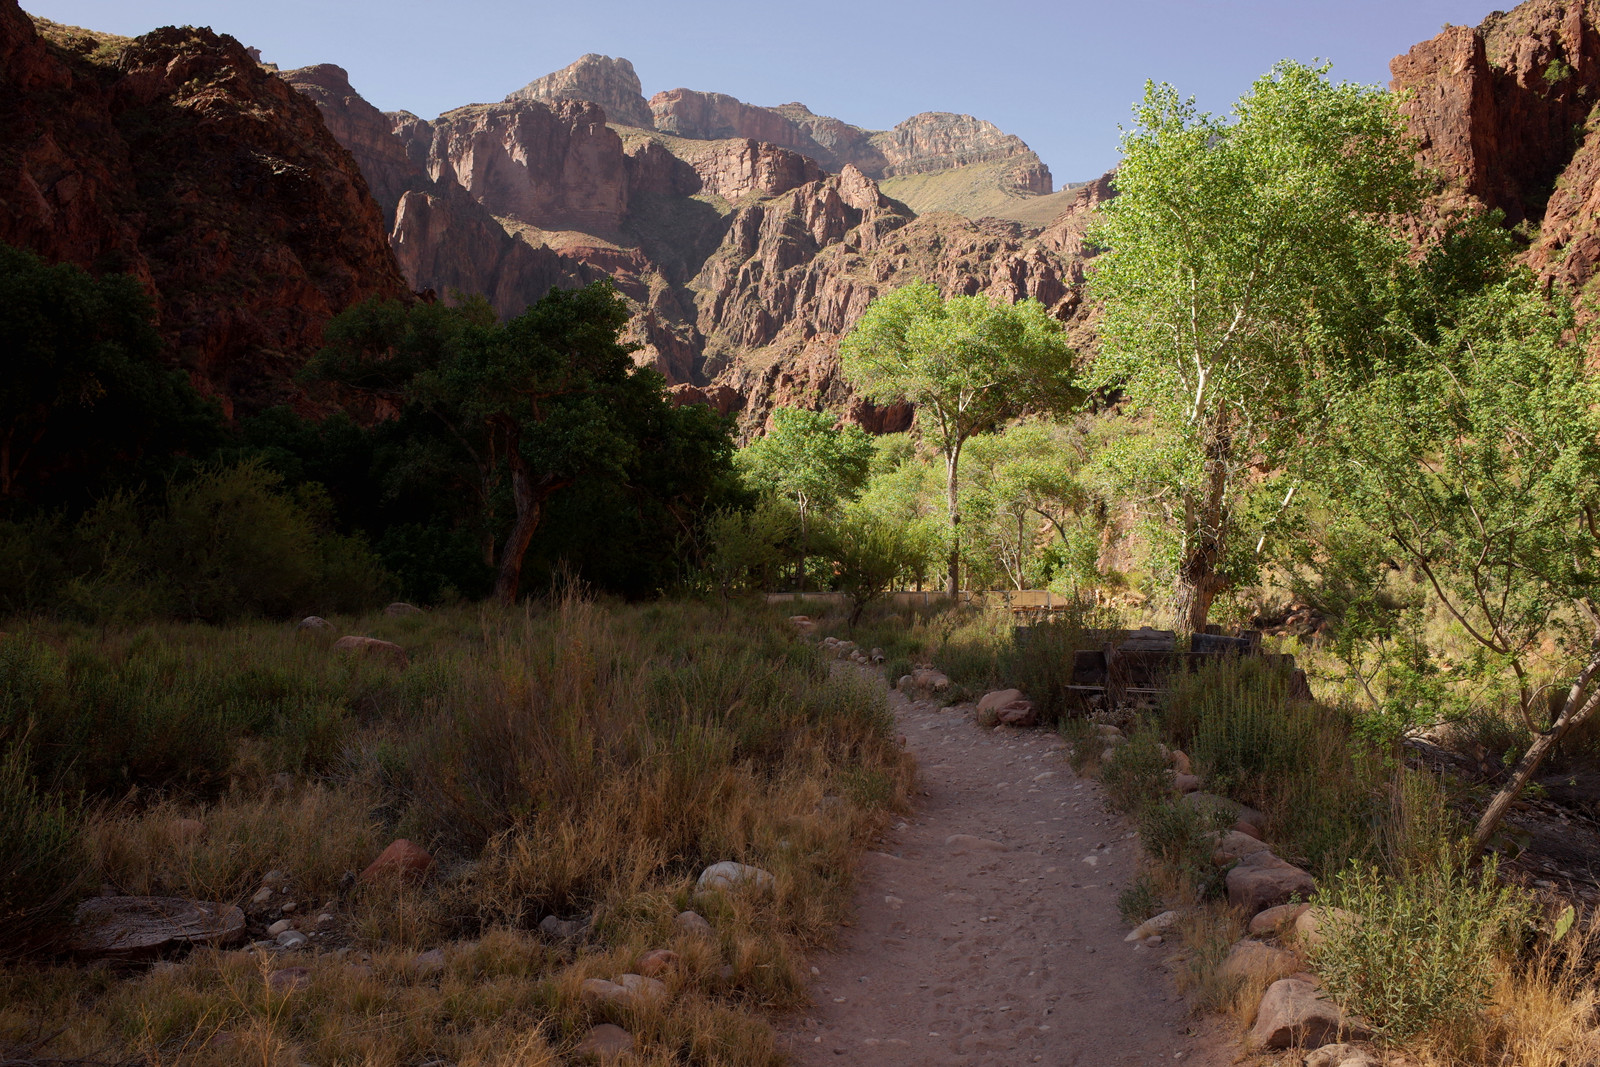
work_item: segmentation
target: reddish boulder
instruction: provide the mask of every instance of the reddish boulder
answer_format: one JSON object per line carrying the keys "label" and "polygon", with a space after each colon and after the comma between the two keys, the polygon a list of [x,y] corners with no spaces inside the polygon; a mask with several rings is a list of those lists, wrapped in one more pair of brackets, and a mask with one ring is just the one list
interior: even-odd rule
{"label": "reddish boulder", "polygon": [[1309,898],[1315,890],[1315,883],[1309,873],[1281,859],[1269,851],[1263,850],[1244,857],[1227,874],[1226,882],[1230,903],[1251,917],[1268,908],[1287,903],[1294,897]]}
{"label": "reddish boulder", "polygon": [[397,839],[387,847],[361,875],[359,880],[369,884],[396,878],[407,881],[421,881],[433,867],[433,858],[426,850],[406,839]]}

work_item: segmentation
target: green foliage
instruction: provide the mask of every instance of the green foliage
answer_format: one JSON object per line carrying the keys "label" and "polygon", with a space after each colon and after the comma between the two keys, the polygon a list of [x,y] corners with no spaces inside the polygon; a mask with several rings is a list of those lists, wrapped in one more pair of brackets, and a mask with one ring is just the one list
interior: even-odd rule
{"label": "green foliage", "polygon": [[1125,490],[1141,500],[1151,524],[1175,531],[1169,567],[1177,583],[1180,621],[1199,631],[1217,592],[1254,576],[1254,545],[1280,512],[1266,502],[1282,489],[1241,476],[1250,465],[1282,466],[1287,452],[1299,447],[1297,396],[1320,367],[1359,363],[1383,340],[1383,308],[1391,278],[1405,263],[1406,244],[1391,220],[1413,203],[1420,192],[1402,122],[1391,96],[1378,88],[1328,82],[1325,69],[1284,62],[1258,81],[1233,109],[1232,121],[1199,112],[1171,86],[1148,84],[1135,127],[1124,134],[1116,197],[1103,205],[1094,240],[1108,247],[1090,284],[1105,308],[1096,381],[1126,390],[1135,411],[1148,417],[1152,433],[1115,457]]}
{"label": "green foliage", "polygon": [[[377,302],[354,307],[329,324],[326,349],[307,367],[307,377],[340,382],[399,410],[399,417],[375,428],[372,460],[383,495],[370,505],[379,549],[405,568],[408,587],[441,594],[482,592],[483,559],[491,560],[497,596],[512,599],[522,583],[525,564],[547,579],[567,565],[603,585],[636,595],[652,593],[682,577],[680,559],[689,552],[706,509],[733,502],[729,425],[705,408],[671,406],[658,373],[635,366],[621,336],[629,317],[627,305],[608,282],[573,290],[556,290],[502,326],[479,300],[457,308]],[[444,550],[442,566],[427,567],[429,546]]]}
{"label": "green foliage", "polygon": [[881,520],[869,514],[848,514],[831,524],[827,532],[828,546],[827,556],[834,565],[834,585],[850,597],[853,607],[850,622],[852,626],[859,620],[866,606],[889,592],[898,581],[922,568],[928,559],[928,546],[915,536],[915,532]]}
{"label": "green foliage", "polygon": [[441,680],[413,670],[400,674],[384,663],[330,652],[328,637],[268,623],[236,623],[229,628],[147,623],[131,629],[81,628],[55,623],[50,630],[25,629],[0,642],[0,746],[15,746],[26,740],[36,778],[66,792],[116,798],[132,789],[216,791],[225,784],[247,738],[254,744],[252,760],[269,772],[324,772],[339,764],[348,733],[364,718],[395,711],[402,699],[416,700]]}
{"label": "green foliage", "polygon": [[41,517],[0,527],[15,533],[0,553],[0,608],[13,611],[46,609],[90,619],[184,618],[218,622],[246,615],[354,611],[384,602],[390,579],[361,538],[327,530],[331,504],[311,486],[293,495],[283,491],[279,477],[253,462],[233,467],[203,467],[169,486],[162,506],[128,492],[106,496],[74,524],[61,517]]}
{"label": "green foliage", "polygon": [[87,862],[80,843],[77,813],[67,805],[44,795],[32,781],[26,744],[19,739],[0,745],[0,872],[0,960],[40,946],[40,938],[69,911],[85,880]]}
{"label": "green foliage", "polygon": [[866,480],[875,449],[871,438],[857,425],[837,425],[835,417],[826,412],[780,407],[773,412],[771,428],[739,454],[739,464],[746,478],[753,484],[793,500],[802,518],[814,508],[825,512],[858,495]]}
{"label": "green foliage", "polygon": [[136,278],[113,274],[97,280],[73,265],[48,265],[31,253],[0,244],[0,352],[5,353],[4,373],[0,375],[0,515],[18,515],[23,507],[82,506],[96,494],[167,471],[176,453],[207,449],[221,436],[217,406],[200,398],[183,374],[161,363],[161,341],[152,324],[153,308]]}
{"label": "green foliage", "polygon": [[1317,905],[1340,908],[1358,918],[1328,921],[1327,937],[1312,950],[1312,960],[1324,987],[1342,1006],[1366,1018],[1383,1037],[1399,1042],[1434,1026],[1451,1024],[1475,1013],[1487,1000],[1500,958],[1513,947],[1530,915],[1512,888],[1497,883],[1497,860],[1491,856],[1479,870],[1471,867],[1470,854],[1455,846],[1442,850],[1431,865],[1411,871],[1397,879],[1386,877],[1373,867],[1354,863],[1317,896]]}
{"label": "green foliage", "polygon": [[792,555],[790,548],[798,534],[798,518],[786,502],[768,497],[749,510],[725,509],[714,514],[705,522],[704,537],[709,544],[704,571],[705,577],[724,598],[743,592],[761,592],[778,588],[780,568]]}
{"label": "green foliage", "polygon": [[1155,735],[1147,730],[1136,730],[1126,743],[1117,746],[1111,759],[1101,766],[1101,780],[1112,802],[1116,807],[1137,817],[1153,805],[1159,805],[1171,792],[1171,770]]}
{"label": "green foliage", "polygon": [[1036,299],[1010,305],[998,304],[983,296],[959,296],[944,300],[933,285],[918,280],[874,300],[840,346],[842,372],[867,397],[882,402],[909,401],[916,406],[918,430],[946,459],[947,506],[951,535],[949,580],[952,591],[959,583],[959,465],[963,445],[975,435],[993,429],[1028,410],[1059,412],[1072,408],[1083,399],[1075,384],[1074,352],[1068,347],[1061,327]]}
{"label": "green foliage", "polygon": [[1127,925],[1136,926],[1160,912],[1163,906],[1162,897],[1152,878],[1146,873],[1142,873],[1119,892],[1117,903],[1119,915]]}
{"label": "green foliage", "polygon": [[1272,814],[1269,830],[1286,854],[1298,857],[1321,869],[1338,868],[1352,855],[1365,854],[1373,847],[1370,829],[1375,814],[1364,749],[1353,741],[1350,717],[1339,709],[1290,698],[1290,680],[1286,671],[1252,656],[1198,671],[1175,680],[1163,715],[1170,739],[1188,753],[1216,791]]}

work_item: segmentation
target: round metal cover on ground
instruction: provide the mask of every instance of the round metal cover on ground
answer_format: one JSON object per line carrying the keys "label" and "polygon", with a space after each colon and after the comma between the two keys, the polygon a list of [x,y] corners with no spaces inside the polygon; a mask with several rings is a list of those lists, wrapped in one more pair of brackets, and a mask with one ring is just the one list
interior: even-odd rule
{"label": "round metal cover on ground", "polygon": [[165,948],[182,944],[221,944],[238,938],[244,930],[245,915],[237,906],[167,897],[96,897],[79,904],[70,949],[76,954],[100,958],[129,959],[155,955]]}

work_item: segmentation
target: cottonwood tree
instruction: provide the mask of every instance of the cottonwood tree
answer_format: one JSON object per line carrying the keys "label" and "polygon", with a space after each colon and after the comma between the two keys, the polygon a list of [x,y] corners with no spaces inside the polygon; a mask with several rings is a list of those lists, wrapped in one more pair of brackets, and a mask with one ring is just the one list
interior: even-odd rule
{"label": "cottonwood tree", "polygon": [[1036,299],[1006,305],[982,296],[958,296],[945,300],[930,283],[915,281],[873,301],[841,345],[841,366],[846,377],[862,395],[879,402],[908,401],[915,405],[917,428],[945,460],[947,517],[950,528],[947,587],[952,596],[959,592],[961,561],[959,467],[963,447],[971,438],[1029,410],[1066,411],[1083,399],[1075,384],[1075,359],[1061,326]]}
{"label": "cottonwood tree", "polygon": [[1256,82],[1227,118],[1200,113],[1170,85],[1149,83],[1134,127],[1123,134],[1115,197],[1103,205],[1092,237],[1106,249],[1090,282],[1102,306],[1097,384],[1125,389],[1134,414],[1148,418],[1155,440],[1129,454],[1131,478],[1145,472],[1149,497],[1168,507],[1177,542],[1173,558],[1177,624],[1194,632],[1203,631],[1215,596],[1230,584],[1229,558],[1239,547],[1240,498],[1251,489],[1249,469],[1277,469],[1297,441],[1297,397],[1302,381],[1321,363],[1358,358],[1376,316],[1374,295],[1404,260],[1406,248],[1392,220],[1419,195],[1410,148],[1392,96],[1378,87],[1329,83],[1326,68],[1284,62]]}
{"label": "cottonwood tree", "polygon": [[[1478,822],[1473,841],[1484,846],[1510,805],[1561,737],[1600,708],[1600,615],[1595,600],[1600,581],[1600,383],[1585,365],[1586,337],[1574,332],[1571,305],[1542,296],[1530,275],[1496,284],[1460,303],[1438,330],[1415,334],[1416,349],[1329,401],[1329,431],[1312,460],[1326,481],[1328,494],[1380,535],[1398,560],[1421,575],[1427,587],[1491,663],[1515,678],[1518,712],[1533,742]],[[1537,660],[1552,643],[1571,673],[1542,674]]]}
{"label": "cottonwood tree", "polygon": [[[664,404],[659,375],[635,368],[621,335],[629,318],[628,306],[608,281],[573,290],[554,290],[517,317],[499,326],[483,301],[470,302],[462,308],[377,302],[355,308],[329,323],[326,347],[308,369],[308,376],[334,380],[400,408],[427,413],[440,432],[436,450],[465,458],[477,477],[471,480],[484,530],[504,532],[494,556],[496,599],[511,604],[518,594],[524,558],[552,496],[586,478],[623,479],[640,442],[638,416]],[[506,494],[512,507],[504,520],[497,514]],[[420,450],[417,463],[441,462]]]}
{"label": "cottonwood tree", "polygon": [[836,417],[828,413],[780,407],[773,414],[771,430],[740,452],[739,461],[753,486],[770,490],[795,502],[799,523],[800,547],[797,585],[804,592],[806,563],[810,553],[809,537],[813,513],[833,508],[842,501],[855,498],[866,482],[874,449],[871,439],[858,425],[838,426]]}

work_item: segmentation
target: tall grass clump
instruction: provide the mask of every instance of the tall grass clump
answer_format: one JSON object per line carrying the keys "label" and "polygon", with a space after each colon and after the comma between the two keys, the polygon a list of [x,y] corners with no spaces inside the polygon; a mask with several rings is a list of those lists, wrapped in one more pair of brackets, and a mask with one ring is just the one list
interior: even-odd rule
{"label": "tall grass clump", "polygon": [[1328,915],[1325,935],[1309,951],[1325,988],[1342,1006],[1363,1016],[1386,1039],[1403,1041],[1431,1028],[1478,1015],[1490,1001],[1502,960],[1514,950],[1530,914],[1515,890],[1497,883],[1497,860],[1492,856],[1478,869],[1460,846],[1445,846],[1432,864],[1412,868],[1397,877],[1387,875],[1371,864],[1354,863],[1333,878],[1317,899],[1318,904],[1342,910]]}
{"label": "tall grass clump", "polygon": [[85,881],[87,865],[80,842],[78,814],[72,807],[43,793],[32,780],[25,745],[13,742],[0,754],[0,872],[0,961],[38,946],[41,937],[63,918]]}
{"label": "tall grass clump", "polygon": [[1373,768],[1353,734],[1349,716],[1340,709],[1292,698],[1288,673],[1258,658],[1230,659],[1175,679],[1163,717],[1171,740],[1186,750],[1216,791],[1263,810],[1269,818],[1269,836],[1288,852],[1324,869],[1336,869],[1368,848],[1375,815],[1372,798]]}

